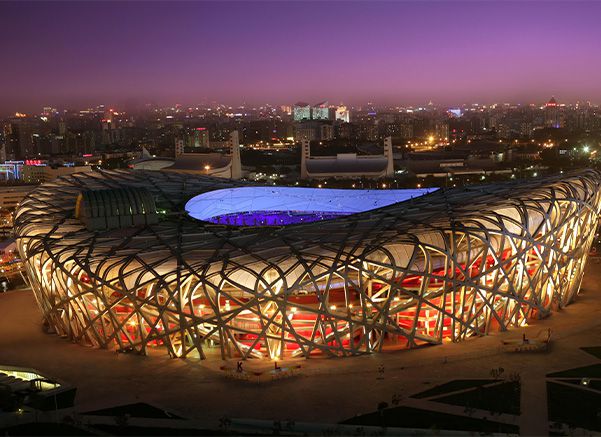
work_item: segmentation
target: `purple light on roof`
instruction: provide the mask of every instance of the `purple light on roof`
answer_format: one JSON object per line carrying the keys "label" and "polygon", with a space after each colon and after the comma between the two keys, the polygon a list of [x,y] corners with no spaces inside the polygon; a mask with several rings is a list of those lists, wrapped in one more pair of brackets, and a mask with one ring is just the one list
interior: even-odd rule
{"label": "purple light on roof", "polygon": [[330,220],[348,215],[351,213],[313,212],[277,211],[254,211],[250,212],[229,214],[213,217],[207,220],[213,223],[234,226],[283,226],[295,224],[309,223],[324,220]]}
{"label": "purple light on roof", "polygon": [[281,226],[327,220],[375,209],[415,198],[436,190],[436,188],[424,189],[375,190],[326,189],[290,187],[240,187],[211,191],[196,196],[188,201],[185,208],[189,215],[199,220],[220,224],[235,226]]}

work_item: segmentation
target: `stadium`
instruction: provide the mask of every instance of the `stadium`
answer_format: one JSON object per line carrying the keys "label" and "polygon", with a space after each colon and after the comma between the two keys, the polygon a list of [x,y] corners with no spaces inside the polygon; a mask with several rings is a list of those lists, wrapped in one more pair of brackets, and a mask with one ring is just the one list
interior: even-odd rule
{"label": "stadium", "polygon": [[289,187],[264,187],[216,178],[152,171],[127,172],[111,171],[71,175],[40,186],[22,201],[15,217],[17,241],[38,304],[49,329],[79,344],[147,353],[149,348],[165,349],[172,357],[271,358],[345,356],[438,344],[524,325],[531,319],[542,318],[572,302],[577,295],[601,208],[601,174],[590,170],[542,178],[440,190],[335,190]]}

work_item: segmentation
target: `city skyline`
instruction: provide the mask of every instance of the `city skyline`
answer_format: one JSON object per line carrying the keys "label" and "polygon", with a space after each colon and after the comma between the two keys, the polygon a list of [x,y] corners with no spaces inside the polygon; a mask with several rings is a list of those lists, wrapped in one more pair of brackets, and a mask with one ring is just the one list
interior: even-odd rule
{"label": "city skyline", "polygon": [[544,103],[554,94],[560,102],[600,102],[601,92],[595,84],[601,61],[594,55],[601,32],[594,22],[601,11],[601,3],[517,2],[427,2],[371,3],[341,2],[313,3],[300,2],[148,3],[141,9],[134,3],[54,3],[5,2],[0,5],[6,24],[0,31],[0,44],[8,62],[0,74],[3,91],[0,114],[38,111],[42,106],[85,107],[100,102],[123,107],[137,107],[149,102],[165,104],[221,101],[229,105],[292,104],[300,100],[312,103],[326,98],[332,103],[355,105],[372,101],[379,105],[423,106],[430,100],[446,107],[472,103]]}
{"label": "city skyline", "polygon": [[459,109],[475,110],[480,109],[492,109],[507,106],[514,108],[543,108],[554,100],[558,106],[573,107],[598,107],[601,103],[586,98],[575,101],[566,101],[554,95],[549,95],[548,97],[534,101],[521,102],[504,100],[487,102],[481,101],[442,104],[434,100],[426,100],[413,104],[402,102],[381,103],[373,100],[349,104],[347,100],[336,101],[324,100],[317,102],[298,99],[294,101],[253,103],[245,102],[221,102],[216,100],[195,102],[191,101],[184,102],[166,101],[160,104],[154,101],[140,102],[134,106],[102,101],[79,105],[56,105],[52,102],[47,102],[41,106],[33,106],[26,112],[9,110],[4,113],[0,113],[0,117],[19,117],[43,115],[46,109],[56,110],[56,114],[80,111],[106,111],[137,112],[152,109],[165,110],[212,110],[222,108],[233,109],[259,110],[263,108],[271,108],[279,110],[292,109],[298,105],[306,105],[312,107],[324,104],[329,108],[345,107],[350,110],[357,111],[369,111],[370,108],[389,111],[395,109],[401,111],[427,110],[431,107],[439,111]]}

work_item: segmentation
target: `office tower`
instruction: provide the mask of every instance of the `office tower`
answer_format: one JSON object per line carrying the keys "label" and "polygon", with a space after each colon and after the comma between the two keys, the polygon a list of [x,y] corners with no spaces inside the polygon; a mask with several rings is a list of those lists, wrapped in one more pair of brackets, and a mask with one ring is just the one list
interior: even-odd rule
{"label": "office tower", "polygon": [[324,101],[313,106],[312,111],[312,119],[317,120],[327,120],[330,118],[329,113],[328,101]]}
{"label": "office tower", "polygon": [[293,117],[294,121],[311,120],[311,108],[309,104],[303,102],[299,102],[294,105],[293,110]]}

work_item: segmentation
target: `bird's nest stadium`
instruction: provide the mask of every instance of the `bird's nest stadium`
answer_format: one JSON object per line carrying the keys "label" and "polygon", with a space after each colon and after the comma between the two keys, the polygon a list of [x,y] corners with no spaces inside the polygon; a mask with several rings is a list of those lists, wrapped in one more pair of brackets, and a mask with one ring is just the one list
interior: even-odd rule
{"label": "bird's nest stadium", "polygon": [[255,186],[221,179],[159,172],[105,172],[73,175],[42,185],[23,200],[16,214],[17,240],[37,302],[48,325],[60,335],[82,344],[146,353],[150,347],[164,348],[172,357],[281,358],[312,355],[345,356],[454,341],[522,325],[570,303],[578,293],[601,207],[601,174],[591,170],[566,175],[446,190],[335,190]]}

